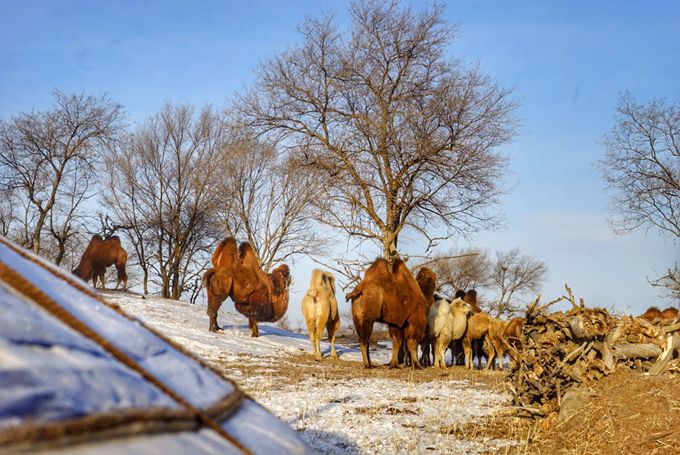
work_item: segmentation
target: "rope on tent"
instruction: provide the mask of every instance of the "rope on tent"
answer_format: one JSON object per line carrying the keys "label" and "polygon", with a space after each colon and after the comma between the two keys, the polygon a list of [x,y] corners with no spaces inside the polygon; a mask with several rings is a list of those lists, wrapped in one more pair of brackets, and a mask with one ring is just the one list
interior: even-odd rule
{"label": "rope on tent", "polygon": [[[200,409],[191,404],[132,358],[123,352],[102,336],[70,313],[36,286],[6,264],[0,262],[0,278],[9,284],[19,292],[25,295],[44,308],[55,317],[70,327],[101,346],[114,357],[129,368],[137,372],[145,379],[154,385],[171,398],[189,411],[199,423],[211,429],[238,448],[245,454],[252,453],[245,446]],[[235,410],[243,398],[243,394],[238,388],[229,397]],[[1,243],[6,243],[4,239],[0,237]]]}

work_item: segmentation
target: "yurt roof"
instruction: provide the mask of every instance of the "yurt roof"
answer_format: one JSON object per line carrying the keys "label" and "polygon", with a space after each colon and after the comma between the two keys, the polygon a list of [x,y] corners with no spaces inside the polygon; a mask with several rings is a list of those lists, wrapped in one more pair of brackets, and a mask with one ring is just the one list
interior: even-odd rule
{"label": "yurt roof", "polygon": [[294,431],[244,394],[237,385],[207,364],[102,299],[94,290],[75,277],[0,237],[0,450],[84,453],[307,453],[308,449]]}

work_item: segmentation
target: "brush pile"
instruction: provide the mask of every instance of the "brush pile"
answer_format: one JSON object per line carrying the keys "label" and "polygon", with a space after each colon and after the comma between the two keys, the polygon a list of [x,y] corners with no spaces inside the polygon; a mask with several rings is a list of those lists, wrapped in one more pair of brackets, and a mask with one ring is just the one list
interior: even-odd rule
{"label": "brush pile", "polygon": [[[570,389],[596,381],[613,372],[616,368],[627,367],[654,374],[667,369],[675,351],[680,349],[680,324],[677,320],[656,324],[628,316],[619,318],[612,316],[606,309],[586,307],[583,299],[577,304],[570,288],[565,285],[567,294],[545,305],[539,305],[540,297],[527,308],[526,321],[521,338],[522,348],[515,356],[510,376],[515,405],[520,411],[535,417],[547,416],[559,411],[566,394]],[[547,313],[548,307],[561,300],[568,300],[573,306],[568,312]]]}

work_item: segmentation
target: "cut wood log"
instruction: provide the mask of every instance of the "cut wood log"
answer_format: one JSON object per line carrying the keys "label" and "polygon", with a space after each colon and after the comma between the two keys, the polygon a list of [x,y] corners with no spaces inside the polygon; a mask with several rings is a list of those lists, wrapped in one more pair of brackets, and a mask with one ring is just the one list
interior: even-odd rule
{"label": "cut wood log", "polygon": [[662,352],[661,348],[655,344],[649,343],[644,344],[640,343],[638,344],[627,343],[623,344],[619,344],[612,347],[614,355],[619,359],[644,359],[657,358]]}

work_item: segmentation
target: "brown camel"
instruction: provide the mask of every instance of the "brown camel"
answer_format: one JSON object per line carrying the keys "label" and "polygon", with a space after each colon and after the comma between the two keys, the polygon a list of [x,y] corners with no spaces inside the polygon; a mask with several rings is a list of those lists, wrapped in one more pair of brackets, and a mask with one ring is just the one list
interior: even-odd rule
{"label": "brown camel", "polygon": [[214,331],[220,330],[217,320],[218,311],[223,301],[229,296],[234,302],[237,310],[248,318],[252,336],[256,337],[260,334],[256,322],[273,322],[279,320],[286,312],[289,300],[290,270],[285,264],[278,267],[270,274],[265,273],[261,268],[255,252],[251,246],[244,241],[237,250],[235,238],[228,237],[219,244],[211,260],[213,267],[208,270],[204,276],[204,283],[206,287],[208,296],[208,313],[210,320],[209,330]]}
{"label": "brown camel", "polygon": [[120,239],[117,235],[105,240],[96,233],[91,239],[82,256],[78,266],[71,272],[87,282],[91,279],[95,288],[97,287],[97,278],[101,283],[101,288],[105,290],[105,272],[107,267],[115,264],[117,272],[117,281],[115,290],[123,283],[123,289],[127,289],[127,284],[128,278],[125,269],[127,258],[127,254],[125,250],[121,245]]}
{"label": "brown camel", "polygon": [[393,342],[392,358],[389,365],[393,368],[398,367],[398,353],[405,338],[415,368],[420,368],[417,353],[417,347],[424,335],[426,323],[426,304],[425,299],[414,277],[401,260],[397,259],[391,268],[387,260],[379,258],[365,271],[364,278],[351,293],[346,295],[346,300],[352,300],[352,316],[359,337],[364,367],[371,368],[369,344],[374,322],[388,323]]}

